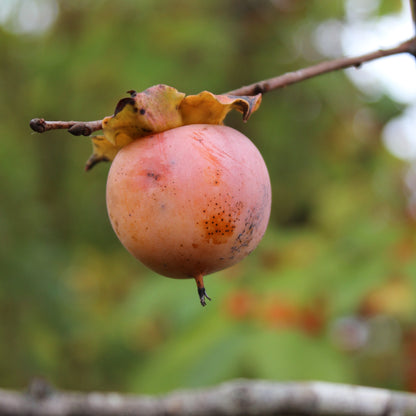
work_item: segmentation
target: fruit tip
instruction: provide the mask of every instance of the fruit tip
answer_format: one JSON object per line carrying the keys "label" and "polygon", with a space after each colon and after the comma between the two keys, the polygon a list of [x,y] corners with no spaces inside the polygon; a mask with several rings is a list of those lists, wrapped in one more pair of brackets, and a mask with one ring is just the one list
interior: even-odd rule
{"label": "fruit tip", "polygon": [[206,290],[204,286],[203,277],[203,276],[201,273],[195,276],[195,280],[197,285],[198,293],[201,305],[206,307],[206,303],[205,299],[209,299],[207,300],[211,301],[211,299],[207,294]]}
{"label": "fruit tip", "polygon": [[200,300],[200,302],[203,307],[206,306],[206,302],[205,299],[209,299],[207,300],[211,301],[211,298],[208,296],[204,287],[200,288],[198,288],[198,293]]}

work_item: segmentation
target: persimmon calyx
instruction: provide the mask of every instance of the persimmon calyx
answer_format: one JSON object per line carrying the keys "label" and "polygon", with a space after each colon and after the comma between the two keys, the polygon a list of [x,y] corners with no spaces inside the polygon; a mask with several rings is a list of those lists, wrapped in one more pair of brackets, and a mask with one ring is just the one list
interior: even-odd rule
{"label": "persimmon calyx", "polygon": [[216,95],[208,91],[204,91],[196,95],[186,95],[167,85],[160,84],[151,87],[142,92],[128,91],[130,96],[120,100],[116,106],[114,115],[102,119],[103,136],[92,136],[93,153],[87,162],[86,169],[88,170],[101,161],[112,161],[120,149],[136,139],[185,125],[196,124],[214,124],[221,125],[229,111],[235,109],[243,114],[243,120],[247,121],[251,114],[258,109],[261,102],[261,94],[250,96]]}

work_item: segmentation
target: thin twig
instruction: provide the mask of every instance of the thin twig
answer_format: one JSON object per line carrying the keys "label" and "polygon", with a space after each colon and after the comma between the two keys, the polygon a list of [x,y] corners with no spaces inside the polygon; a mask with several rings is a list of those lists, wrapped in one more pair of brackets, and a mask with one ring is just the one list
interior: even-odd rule
{"label": "thin twig", "polygon": [[376,388],[318,382],[301,382],[283,383],[259,380],[236,380],[215,387],[190,391],[177,391],[164,396],[144,396],[124,395],[116,393],[100,393],[60,392],[44,386],[29,389],[27,394],[12,391],[0,390],[0,414],[10,416],[30,415],[35,416],[100,416],[133,415],[160,416],[164,415],[177,416],[203,416],[214,415],[218,416],[285,415],[305,415],[314,416],[329,415],[358,416],[416,415],[416,395]]}
{"label": "thin twig", "polygon": [[358,68],[364,63],[384,57],[402,53],[409,53],[414,54],[416,51],[416,38],[412,38],[397,46],[389,49],[380,50],[356,57],[345,58],[341,58],[329,61],[322,62],[316,65],[304,68],[293,72],[289,72],[282,75],[242,87],[227,93],[231,95],[254,95],[260,93],[264,93],[278,89],[326,73],[350,67],[354,67]]}
{"label": "thin twig", "polygon": [[36,118],[31,120],[30,126],[35,132],[42,133],[49,130],[62,129],[66,129],[72,134],[78,136],[82,135],[87,136],[91,135],[95,131],[102,130],[102,120],[91,121],[87,122],[73,121],[47,121],[42,118]]}

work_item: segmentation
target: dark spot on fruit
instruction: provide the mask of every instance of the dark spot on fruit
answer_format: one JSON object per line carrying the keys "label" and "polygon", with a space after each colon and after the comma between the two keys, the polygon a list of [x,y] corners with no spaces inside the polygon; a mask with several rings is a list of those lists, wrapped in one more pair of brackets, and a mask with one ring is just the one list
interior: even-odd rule
{"label": "dark spot on fruit", "polygon": [[148,128],[142,127],[141,128],[142,132],[147,133],[149,134],[153,132],[153,130]]}
{"label": "dark spot on fruit", "polygon": [[192,246],[192,247],[196,249],[197,248],[199,247],[198,244],[193,243]]}
{"label": "dark spot on fruit", "polygon": [[148,172],[147,175],[148,177],[152,177],[153,179],[157,181],[159,180],[161,176],[160,174],[156,174],[153,172]]}
{"label": "dark spot on fruit", "polygon": [[245,226],[243,230],[237,237],[235,241],[235,245],[231,249],[233,253],[239,252],[243,247],[248,247],[254,235],[255,228],[261,221],[261,215],[255,212],[249,210],[248,215],[246,219],[244,224]]}
{"label": "dark spot on fruit", "polygon": [[146,113],[146,110],[143,108],[140,109],[140,114],[143,115]]}
{"label": "dark spot on fruit", "polygon": [[[203,211],[206,216],[203,222],[205,224],[204,228],[206,232],[205,236],[209,242],[216,244],[221,244],[226,242],[233,234],[234,230],[236,227],[236,223],[240,221],[241,210],[244,205],[239,201],[235,203],[227,203],[226,201],[227,209],[222,209],[221,203],[210,200],[212,208],[210,208],[210,204],[207,204],[207,209],[203,210]],[[221,209],[221,212],[216,210]]]}

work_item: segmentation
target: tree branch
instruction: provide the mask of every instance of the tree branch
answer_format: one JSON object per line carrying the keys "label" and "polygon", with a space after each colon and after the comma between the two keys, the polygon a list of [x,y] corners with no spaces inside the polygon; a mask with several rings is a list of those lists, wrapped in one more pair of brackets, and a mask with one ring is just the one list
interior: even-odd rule
{"label": "tree branch", "polygon": [[102,130],[102,120],[92,121],[87,122],[71,121],[47,121],[42,118],[36,118],[31,120],[30,126],[35,132],[42,133],[49,130],[60,129],[66,129],[72,134],[78,136],[82,135],[87,136],[91,135],[95,131]]}
{"label": "tree branch", "polygon": [[211,388],[192,391],[179,391],[160,397],[124,395],[116,393],[87,393],[54,391],[47,385],[31,388],[27,394],[4,390],[0,390],[0,414],[6,416],[28,415],[35,416],[113,416],[119,415],[174,416],[203,416],[214,415],[218,416],[285,415],[324,415],[363,416],[416,415],[416,395],[374,388],[318,382],[304,382],[282,383],[267,381],[236,380]]}
{"label": "tree branch", "polygon": [[346,58],[341,58],[329,61],[322,62],[316,65],[295,71],[286,73],[282,75],[242,87],[232,91],[227,94],[236,95],[254,95],[260,93],[264,93],[278,89],[323,74],[350,67],[354,67],[358,68],[364,63],[384,57],[404,53],[410,53],[414,55],[416,52],[416,38],[412,38],[395,47],[388,49],[380,50],[356,57]]}
{"label": "tree branch", "polygon": [[[356,57],[348,58],[341,58],[324,62],[292,72],[286,73],[282,75],[245,86],[229,92],[226,94],[238,96],[262,94],[326,73],[350,67],[359,67],[366,62],[397,54],[406,53],[416,55],[416,38],[412,38],[395,47],[388,49],[380,50]],[[86,122],[70,121],[46,121],[42,118],[36,118],[31,120],[30,127],[35,131],[39,133],[55,129],[68,129],[69,132],[75,135],[83,135],[88,136],[94,132],[102,129],[102,120]]]}

